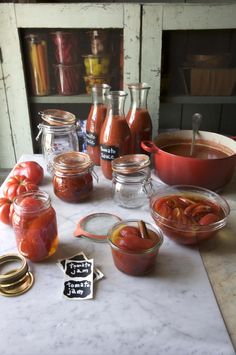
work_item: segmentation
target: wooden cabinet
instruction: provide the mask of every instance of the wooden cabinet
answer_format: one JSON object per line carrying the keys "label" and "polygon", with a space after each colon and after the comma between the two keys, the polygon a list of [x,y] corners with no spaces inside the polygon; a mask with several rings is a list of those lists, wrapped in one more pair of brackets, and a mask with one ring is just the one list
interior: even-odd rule
{"label": "wooden cabinet", "polygon": [[[35,139],[36,113],[42,107],[46,108],[51,106],[75,110],[80,115],[85,105],[89,105],[91,101],[90,96],[84,94],[69,96],[52,95],[39,97],[31,95],[28,89],[24,66],[24,54],[21,33],[30,29],[41,29],[45,31],[55,29],[111,29],[121,30],[123,34],[124,57],[123,78],[123,87],[127,92],[127,83],[142,81],[149,83],[151,87],[148,99],[148,106],[152,117],[154,130],[153,135],[156,136],[160,128],[189,128],[191,124],[191,116],[193,112],[201,111],[205,117],[202,129],[217,131],[236,135],[236,96],[195,96],[184,93],[175,94],[165,93],[161,90],[166,83],[164,68],[166,63],[166,52],[169,42],[173,41],[172,52],[167,52],[167,57],[178,57],[185,48],[186,43],[180,39],[190,35],[193,30],[198,37],[198,31],[211,31],[217,38],[219,30],[231,32],[231,43],[236,43],[236,4],[167,3],[156,4],[147,2],[143,4],[121,3],[80,3],[24,4],[4,3],[0,4],[0,20],[1,24],[0,43],[2,58],[0,65],[0,104],[0,168],[11,167],[22,154],[35,152]],[[224,42],[224,37],[220,36],[218,40]],[[125,108],[129,106],[129,96]],[[229,50],[234,51],[233,44]]]}

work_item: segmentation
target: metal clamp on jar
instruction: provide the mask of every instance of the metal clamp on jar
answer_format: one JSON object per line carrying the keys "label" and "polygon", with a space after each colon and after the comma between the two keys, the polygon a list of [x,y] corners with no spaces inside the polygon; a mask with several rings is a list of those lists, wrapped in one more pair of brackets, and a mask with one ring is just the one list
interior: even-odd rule
{"label": "metal clamp on jar", "polygon": [[57,155],[63,152],[70,151],[79,151],[79,145],[77,133],[78,126],[76,124],[76,117],[72,113],[61,110],[55,109],[50,109],[39,112],[44,122],[38,125],[39,132],[36,138],[37,142],[42,132],[41,144],[42,152],[44,157],[47,163],[47,170],[52,174],[52,166],[53,158]]}
{"label": "metal clamp on jar", "polygon": [[113,178],[112,183],[113,191],[113,195],[115,202],[119,205],[123,207],[130,208],[134,208],[142,206],[152,188],[151,180],[150,161],[149,157],[144,154],[132,154],[130,155],[125,155],[115,159],[112,162]]}

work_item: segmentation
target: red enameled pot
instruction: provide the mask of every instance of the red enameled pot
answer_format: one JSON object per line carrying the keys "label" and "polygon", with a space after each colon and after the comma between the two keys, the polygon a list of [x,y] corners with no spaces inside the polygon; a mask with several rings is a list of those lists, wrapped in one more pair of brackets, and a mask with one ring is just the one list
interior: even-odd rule
{"label": "red enameled pot", "polygon": [[173,144],[182,144],[191,143],[192,137],[192,130],[179,130],[159,134],[153,141],[143,141],[141,144],[142,148],[146,151],[153,154],[153,162],[156,174],[162,181],[170,185],[193,185],[203,187],[212,190],[216,190],[227,184],[231,179],[233,175],[236,163],[236,142],[232,139],[222,135],[205,131],[199,131],[196,136],[196,144],[202,144],[209,148],[214,148],[227,154],[226,157],[213,159],[205,159],[176,155],[165,151],[161,148]]}

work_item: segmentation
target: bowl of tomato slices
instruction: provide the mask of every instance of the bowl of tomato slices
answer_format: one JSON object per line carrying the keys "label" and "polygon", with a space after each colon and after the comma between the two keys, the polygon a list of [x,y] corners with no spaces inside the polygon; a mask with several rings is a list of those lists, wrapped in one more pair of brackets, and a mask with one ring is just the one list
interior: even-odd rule
{"label": "bowl of tomato slices", "polygon": [[218,194],[207,189],[188,185],[177,185],[173,186],[166,186],[160,187],[150,199],[151,214],[156,224],[166,236],[178,243],[189,245],[197,244],[202,241],[212,237],[226,225],[227,219],[230,212],[230,208],[226,200]]}
{"label": "bowl of tomato slices", "polygon": [[137,220],[123,220],[113,225],[108,234],[108,241],[110,245],[115,266],[124,273],[129,275],[138,276],[146,274],[150,272],[154,269],[157,255],[163,242],[163,234],[159,227],[156,226],[149,223]]}

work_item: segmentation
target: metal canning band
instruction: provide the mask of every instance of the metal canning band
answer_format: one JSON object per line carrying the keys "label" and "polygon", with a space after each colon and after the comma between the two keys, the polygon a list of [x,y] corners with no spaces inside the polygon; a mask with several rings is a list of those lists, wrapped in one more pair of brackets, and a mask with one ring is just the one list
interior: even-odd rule
{"label": "metal canning band", "polygon": [[28,265],[25,258],[18,254],[6,254],[0,257],[0,267],[5,264],[16,261],[20,261],[22,263],[18,269],[13,269],[3,274],[0,273],[0,294],[7,296],[16,296],[21,294],[25,292],[32,286],[34,279],[32,274],[28,270]]}

